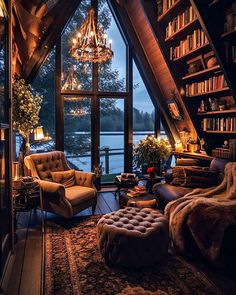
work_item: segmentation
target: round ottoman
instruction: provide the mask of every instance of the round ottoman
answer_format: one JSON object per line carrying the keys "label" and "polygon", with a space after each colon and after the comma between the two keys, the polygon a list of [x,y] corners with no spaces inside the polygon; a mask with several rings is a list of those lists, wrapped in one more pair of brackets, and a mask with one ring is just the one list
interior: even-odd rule
{"label": "round ottoman", "polygon": [[156,210],[127,207],[103,216],[99,221],[97,225],[98,241],[99,249],[106,262],[129,267],[141,267],[153,265],[164,258],[167,253],[169,241],[168,226],[168,221],[160,212]]}

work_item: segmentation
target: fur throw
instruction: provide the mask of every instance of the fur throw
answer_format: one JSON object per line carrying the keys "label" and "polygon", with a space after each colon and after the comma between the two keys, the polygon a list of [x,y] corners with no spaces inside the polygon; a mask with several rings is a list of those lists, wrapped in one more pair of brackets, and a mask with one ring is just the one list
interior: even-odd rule
{"label": "fur throw", "polygon": [[200,189],[196,189],[187,194],[183,197],[169,203],[165,209],[165,214],[169,220],[170,232],[174,248],[180,253],[184,254],[185,250],[184,227],[187,226],[195,242],[204,257],[215,263],[219,257],[225,230],[226,230],[229,225],[236,225],[236,162],[231,162],[226,164],[225,169],[225,175],[221,184],[214,188]]}

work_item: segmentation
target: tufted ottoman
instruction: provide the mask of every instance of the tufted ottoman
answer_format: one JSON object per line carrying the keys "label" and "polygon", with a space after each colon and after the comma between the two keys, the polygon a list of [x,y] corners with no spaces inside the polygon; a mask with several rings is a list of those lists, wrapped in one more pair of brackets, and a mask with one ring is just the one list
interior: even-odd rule
{"label": "tufted ottoman", "polygon": [[97,225],[98,241],[100,252],[107,262],[113,263],[119,265],[131,267],[140,267],[153,265],[165,257],[167,253],[169,240],[168,229],[168,221],[159,211],[155,210],[128,207],[103,216],[99,221]]}

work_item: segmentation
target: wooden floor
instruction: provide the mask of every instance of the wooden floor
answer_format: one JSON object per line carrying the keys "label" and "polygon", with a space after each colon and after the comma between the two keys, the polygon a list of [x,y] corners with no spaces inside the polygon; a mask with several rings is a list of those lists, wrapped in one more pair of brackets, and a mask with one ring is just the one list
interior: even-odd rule
{"label": "wooden floor", "polygon": [[[15,261],[13,270],[6,293],[8,295],[39,295],[43,294],[43,254],[44,256],[43,247],[43,234],[41,230],[41,219],[40,212],[38,209],[37,213],[29,212],[21,213],[18,217],[17,242],[15,246],[15,253],[17,258]],[[199,267],[228,295],[236,295],[236,275],[232,277],[219,270],[212,269],[205,265],[200,263]],[[114,192],[99,192],[97,206],[95,214],[105,214],[119,209],[118,201],[114,196]],[[77,215],[91,215],[91,209],[87,209]],[[45,217],[47,219],[52,219],[57,216],[48,212]]]}

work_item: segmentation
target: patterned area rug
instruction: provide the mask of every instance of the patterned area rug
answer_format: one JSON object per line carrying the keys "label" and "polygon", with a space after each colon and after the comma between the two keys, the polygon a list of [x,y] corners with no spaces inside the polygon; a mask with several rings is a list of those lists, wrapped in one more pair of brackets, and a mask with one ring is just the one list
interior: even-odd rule
{"label": "patterned area rug", "polygon": [[201,271],[180,257],[171,255],[155,267],[142,269],[138,270],[106,265],[100,255],[97,248],[96,225],[101,216],[91,216],[93,217],[82,218],[82,217],[66,221],[59,220],[51,222],[47,221],[45,235],[45,295],[57,294],[70,295],[115,295],[119,294],[126,295],[130,294],[139,295],[174,295],[181,294],[214,295],[223,294]]}

